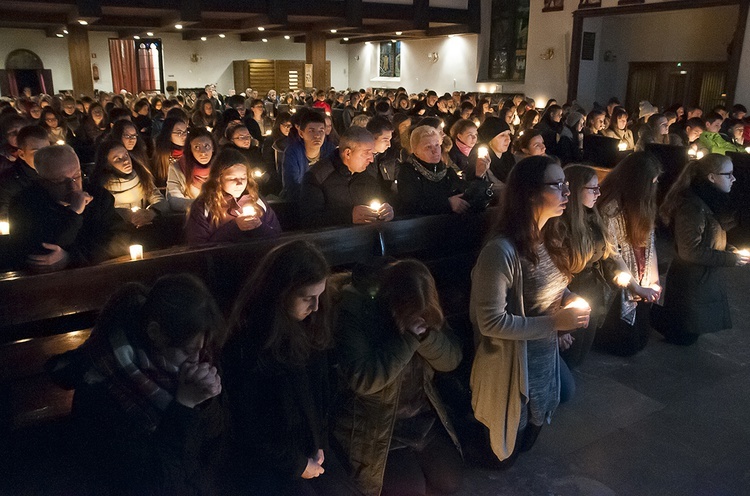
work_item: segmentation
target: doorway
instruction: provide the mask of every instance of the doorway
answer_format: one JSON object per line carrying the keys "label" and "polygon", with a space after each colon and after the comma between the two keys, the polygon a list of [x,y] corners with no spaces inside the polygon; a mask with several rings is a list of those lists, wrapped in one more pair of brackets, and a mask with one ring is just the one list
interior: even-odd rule
{"label": "doorway", "polygon": [[45,69],[39,56],[30,50],[20,49],[10,52],[6,58],[4,70],[0,70],[0,94],[16,98],[22,95],[25,88],[29,88],[32,95],[47,94],[54,94],[51,70]]}

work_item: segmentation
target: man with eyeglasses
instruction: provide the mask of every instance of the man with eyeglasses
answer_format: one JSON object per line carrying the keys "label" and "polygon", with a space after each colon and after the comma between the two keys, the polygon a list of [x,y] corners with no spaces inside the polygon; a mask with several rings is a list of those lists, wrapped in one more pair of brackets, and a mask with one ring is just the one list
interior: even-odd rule
{"label": "man with eyeglasses", "polygon": [[84,187],[82,174],[78,158],[72,148],[66,145],[55,145],[38,149],[34,155],[34,163],[39,176],[38,180],[11,200],[9,211],[11,253],[16,267],[39,272],[55,271],[63,268],[95,264],[127,253],[128,241],[124,222],[114,209],[114,199],[110,193],[99,187]]}

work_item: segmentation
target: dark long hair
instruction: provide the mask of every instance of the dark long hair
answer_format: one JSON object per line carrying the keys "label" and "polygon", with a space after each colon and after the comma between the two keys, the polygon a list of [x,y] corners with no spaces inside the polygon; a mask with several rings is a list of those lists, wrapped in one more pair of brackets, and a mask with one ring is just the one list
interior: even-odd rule
{"label": "dark long hair", "polygon": [[185,120],[176,118],[166,118],[162,128],[155,140],[154,151],[154,155],[152,159],[152,171],[154,176],[162,183],[166,183],[170,162],[170,158],[173,148],[172,138],[171,136],[174,128],[178,123],[182,123],[186,124]]}
{"label": "dark long hair", "polygon": [[319,249],[307,241],[297,240],[276,247],[263,258],[253,275],[249,278],[237,298],[230,321],[230,332],[241,347],[257,352],[262,363],[267,357],[275,362],[287,365],[303,365],[313,350],[328,349],[332,344],[330,298],[327,290],[320,296],[318,310],[301,322],[294,320],[289,314],[289,306],[296,292],[306,286],[310,286],[328,278],[330,274],[329,266]]}
{"label": "dark long hair", "polygon": [[662,221],[666,226],[671,224],[677,209],[681,203],[682,199],[687,195],[692,186],[701,182],[708,182],[708,175],[712,173],[718,173],[721,169],[724,163],[732,161],[729,157],[713,153],[707,155],[699,160],[692,160],[686,165],[676,180],[670,188],[664,199],[659,212]]}
{"label": "dark long hair", "polygon": [[[122,142],[110,139],[102,142],[97,148],[94,168],[91,179],[94,184],[104,187],[113,175],[115,175],[115,169],[108,163],[108,154],[115,148],[120,147],[125,148]],[[154,178],[150,171],[141,163],[131,157],[131,163],[139,179],[144,199],[148,200],[155,189]]]}
{"label": "dark long hair", "polygon": [[428,268],[420,260],[408,259],[395,262],[384,269],[381,275],[377,299],[384,309],[388,310],[400,330],[406,328],[411,318],[418,316],[424,319],[428,327],[433,330],[440,330],[444,323],[444,317],[434,279]]}
{"label": "dark long hair", "polygon": [[635,152],[623,159],[607,176],[601,184],[601,196],[598,201],[600,212],[604,215],[610,217],[620,214],[624,216],[628,241],[635,247],[645,247],[654,226],[657,210],[656,196],[657,190],[657,183],[653,181],[661,174],[662,168],[657,158],[647,152]]}
{"label": "dark long hair", "polygon": [[[210,167],[215,160],[218,152],[218,146],[213,134],[204,128],[196,128],[194,127],[189,129],[184,152],[184,167],[182,171],[184,173],[186,181],[184,194],[188,198],[192,197],[191,188],[193,171],[197,167]],[[209,163],[204,166],[199,164],[192,151],[191,143],[199,138],[206,138],[210,140],[212,147],[212,154]]]}
{"label": "dark long hair", "polygon": [[539,200],[544,188],[544,174],[548,167],[560,163],[553,157],[544,155],[528,157],[522,160],[514,166],[508,176],[506,186],[502,191],[500,205],[494,225],[490,232],[490,237],[501,235],[510,239],[520,255],[526,258],[534,264],[538,263],[537,247],[542,240],[542,236],[535,219],[535,207]]}

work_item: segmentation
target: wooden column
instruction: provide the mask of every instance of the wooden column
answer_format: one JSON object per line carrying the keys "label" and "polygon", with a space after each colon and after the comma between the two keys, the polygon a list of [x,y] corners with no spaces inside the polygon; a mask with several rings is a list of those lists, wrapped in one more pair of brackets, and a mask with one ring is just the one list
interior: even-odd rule
{"label": "wooden column", "polygon": [[306,35],[306,64],[313,64],[313,86],[317,89],[324,89],[327,84],[325,75],[326,73],[326,38],[324,34],[319,32],[308,32]]}
{"label": "wooden column", "polygon": [[68,38],[69,57],[73,86],[74,97],[78,98],[83,95],[94,97],[94,89],[90,57],[90,51],[88,33],[88,29],[82,26],[70,26]]}

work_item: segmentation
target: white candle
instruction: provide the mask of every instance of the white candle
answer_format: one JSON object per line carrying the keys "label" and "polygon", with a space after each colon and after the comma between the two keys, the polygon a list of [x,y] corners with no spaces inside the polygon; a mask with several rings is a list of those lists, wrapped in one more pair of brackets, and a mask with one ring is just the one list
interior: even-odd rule
{"label": "white candle", "polygon": [[9,222],[5,221],[0,221],[0,235],[9,235],[10,229],[10,227]]}
{"label": "white candle", "polygon": [[65,141],[61,139],[62,140],[57,140],[56,143],[58,145],[64,145],[65,143]]}
{"label": "white candle", "polygon": [[213,130],[213,128],[209,126],[206,126],[206,130],[209,130],[207,131],[212,132]]}
{"label": "white candle", "polygon": [[132,245],[129,247],[131,260],[142,260],[143,258],[143,246],[141,245]]}
{"label": "white candle", "polygon": [[474,122],[477,127],[481,126],[480,125],[480,121],[478,119],[474,119]]}
{"label": "white candle", "polygon": [[748,147],[745,148],[746,153],[750,153],[750,146]]}
{"label": "white candle", "polygon": [[331,112],[327,111],[325,112],[326,116],[331,116]]}
{"label": "white candle", "polygon": [[688,153],[688,156],[695,157],[697,153],[695,149],[690,148],[687,153]]}
{"label": "white candle", "polygon": [[138,211],[139,209],[140,211],[140,207],[138,206],[132,206],[130,210],[134,213]]}
{"label": "white candle", "polygon": [[272,130],[270,129],[268,130],[266,130],[265,134],[266,136],[270,136],[272,134]]}
{"label": "white candle", "polygon": [[370,204],[369,206],[372,211],[377,212],[381,209],[382,205],[378,200],[373,200]]}
{"label": "white candle", "polygon": [[624,142],[620,142],[618,145],[618,150],[621,151],[626,151],[627,147],[627,144]]}
{"label": "white candle", "polygon": [[625,272],[618,272],[615,277],[615,281],[618,286],[622,287],[626,287],[630,282],[632,278],[632,277],[629,273]]}
{"label": "white candle", "polygon": [[255,178],[259,178],[263,176],[263,171],[259,169],[254,169],[252,173],[253,177]]}
{"label": "white candle", "polygon": [[485,146],[480,146],[478,149],[478,153],[477,155],[479,159],[486,158],[488,155],[488,148]]}
{"label": "white candle", "polygon": [[519,133],[519,137],[524,135],[524,131],[520,131]]}
{"label": "white candle", "polygon": [[704,152],[700,151],[698,151],[696,155],[696,158],[699,160],[703,158],[704,156]]}
{"label": "white candle", "polygon": [[567,304],[564,308],[567,309],[573,308],[584,309],[590,309],[590,306],[583,298],[577,297],[574,300]]}
{"label": "white candle", "polygon": [[296,113],[296,108],[292,108],[288,111],[290,111],[290,113]]}
{"label": "white candle", "polygon": [[[746,249],[742,249],[737,251],[737,253],[741,255],[746,257],[750,256],[750,250]],[[0,223],[0,229],[2,229],[2,224],[4,223]],[[7,234],[7,231],[3,233],[3,234]],[[6,223],[5,223],[6,225],[8,224]]]}
{"label": "white candle", "polygon": [[445,126],[445,123],[443,122],[440,123],[440,127],[442,130]]}
{"label": "white candle", "polygon": [[242,216],[250,216],[255,215],[256,211],[254,207],[250,205],[242,207]]}

